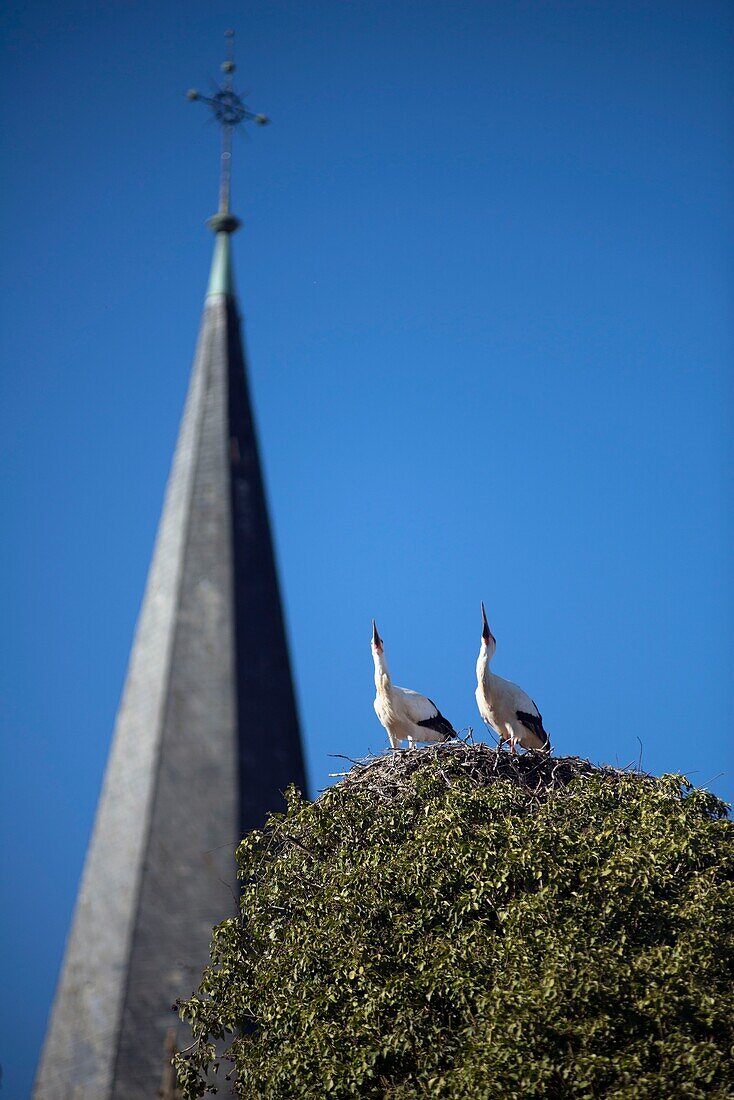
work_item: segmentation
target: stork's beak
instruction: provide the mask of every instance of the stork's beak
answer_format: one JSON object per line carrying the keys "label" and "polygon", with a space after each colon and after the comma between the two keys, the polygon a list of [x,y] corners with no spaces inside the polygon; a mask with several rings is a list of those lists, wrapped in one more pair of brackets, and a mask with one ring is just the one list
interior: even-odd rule
{"label": "stork's beak", "polygon": [[375,620],[373,618],[372,623],[373,632],[372,635],[372,641],[374,645],[378,648],[382,645],[382,641],[380,637],[377,629]]}
{"label": "stork's beak", "polygon": [[482,620],[483,622],[482,637],[485,643],[488,644],[491,636],[491,634],[489,626],[483,601],[481,603]]}

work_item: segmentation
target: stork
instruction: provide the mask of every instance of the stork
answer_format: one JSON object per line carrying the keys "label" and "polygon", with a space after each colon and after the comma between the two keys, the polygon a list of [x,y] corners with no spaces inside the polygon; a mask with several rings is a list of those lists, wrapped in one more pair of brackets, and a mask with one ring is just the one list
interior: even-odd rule
{"label": "stork", "polygon": [[409,749],[415,748],[416,742],[439,743],[457,737],[456,731],[429,698],[414,691],[393,685],[384,654],[384,644],[377,630],[376,623],[372,619],[372,638],[371,647],[375,671],[376,696],[374,706],[379,721],[387,731],[392,750],[399,750],[401,740],[407,740]]}
{"label": "stork", "polygon": [[509,741],[511,751],[514,755],[518,742],[523,748],[547,751],[551,750],[549,736],[543,726],[542,717],[535,703],[518,685],[495,674],[490,670],[489,665],[496,648],[496,640],[490,630],[483,601],[481,605],[483,626],[480,650],[476,665],[477,687],[475,694],[481,718],[498,734],[500,750],[504,741]]}

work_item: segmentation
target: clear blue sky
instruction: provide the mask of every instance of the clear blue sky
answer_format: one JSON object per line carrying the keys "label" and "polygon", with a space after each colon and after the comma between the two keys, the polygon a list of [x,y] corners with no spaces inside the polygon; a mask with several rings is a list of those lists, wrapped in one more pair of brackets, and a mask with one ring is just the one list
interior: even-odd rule
{"label": "clear blue sky", "polygon": [[396,681],[429,693],[458,728],[478,724],[472,692],[482,597],[498,640],[496,670],[525,685],[539,704],[558,751],[626,765],[643,751],[647,769],[688,773],[726,797],[734,796],[734,733],[727,679],[733,602],[725,555],[732,528],[725,495],[732,342],[732,8],[716,0],[585,2],[342,0],[98,2],[8,0],[3,23],[2,376],[2,772],[2,1060],[8,1097],[27,1096],[82,866],[187,382],[213,241],[203,223],[217,203],[217,133],[184,92],[217,76],[225,28],[238,29],[239,84],[274,124],[235,145],[234,209],[246,223],[235,239],[237,274],[313,789],[326,785],[331,753],[361,754],[386,744],[374,714],[368,621],[377,616]]}

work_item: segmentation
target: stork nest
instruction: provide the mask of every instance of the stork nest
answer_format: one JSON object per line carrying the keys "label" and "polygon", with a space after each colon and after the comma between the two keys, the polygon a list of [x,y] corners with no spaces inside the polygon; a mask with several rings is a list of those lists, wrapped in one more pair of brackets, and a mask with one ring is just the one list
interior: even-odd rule
{"label": "stork nest", "polygon": [[642,782],[654,782],[654,778],[633,764],[622,769],[604,765],[598,767],[585,759],[574,756],[557,757],[545,752],[527,751],[516,754],[482,743],[474,743],[459,739],[412,750],[393,751],[356,760],[339,756],[353,765],[350,770],[331,774],[331,778],[338,778],[341,782],[326,790],[331,794],[338,792],[346,794],[367,791],[384,802],[400,799],[414,790],[412,780],[417,772],[428,769],[449,786],[458,780],[468,780],[478,786],[485,787],[501,781],[511,782],[523,790],[531,808],[539,806],[553,796],[563,793],[570,795],[569,783],[599,775],[613,784],[631,776]]}

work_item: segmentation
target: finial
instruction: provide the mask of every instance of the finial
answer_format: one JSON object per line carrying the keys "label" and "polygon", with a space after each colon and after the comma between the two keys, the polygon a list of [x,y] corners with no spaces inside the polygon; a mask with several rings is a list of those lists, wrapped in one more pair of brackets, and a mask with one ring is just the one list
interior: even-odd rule
{"label": "finial", "polygon": [[235,70],[234,55],[234,30],[227,30],[225,34],[225,59],[220,68],[224,74],[221,84],[212,96],[205,96],[196,89],[190,89],[187,94],[188,100],[204,102],[210,107],[215,118],[222,128],[222,142],[219,205],[218,212],[208,223],[214,232],[234,232],[240,224],[239,220],[230,213],[231,141],[233,129],[246,121],[252,121],[259,125],[266,125],[269,120],[266,115],[252,113],[245,105],[242,98],[233,88],[232,74]]}

